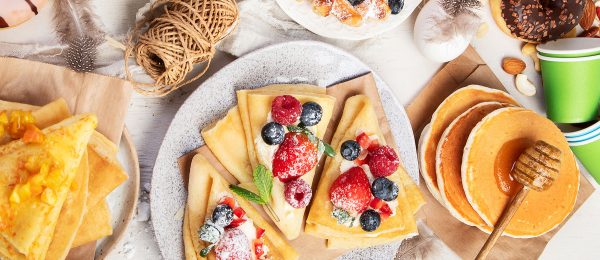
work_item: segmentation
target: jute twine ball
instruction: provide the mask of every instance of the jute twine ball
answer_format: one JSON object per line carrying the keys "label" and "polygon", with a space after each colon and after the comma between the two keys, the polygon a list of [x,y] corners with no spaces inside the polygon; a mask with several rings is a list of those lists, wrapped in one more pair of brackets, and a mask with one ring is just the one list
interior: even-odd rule
{"label": "jute twine ball", "polygon": [[[152,4],[150,11],[163,7],[163,13],[149,22],[149,18],[138,22],[130,35],[125,53],[125,67],[128,79],[134,81],[128,68],[128,59],[134,54],[137,62],[156,83],[152,84],[135,82],[134,88],[137,92],[149,96],[164,96],[184,85],[202,76],[208,69],[215,52],[215,44],[232,32],[238,21],[238,8],[235,0],[159,0]],[[186,80],[194,65],[205,62],[203,69],[196,75]]]}

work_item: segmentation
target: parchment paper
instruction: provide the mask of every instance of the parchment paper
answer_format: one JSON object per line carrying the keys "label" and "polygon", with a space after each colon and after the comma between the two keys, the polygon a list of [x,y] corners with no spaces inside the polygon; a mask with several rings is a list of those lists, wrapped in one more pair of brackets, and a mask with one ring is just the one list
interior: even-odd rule
{"label": "parchment paper", "polygon": [[[464,54],[441,69],[430,82],[411,103],[407,108],[407,112],[412,124],[417,140],[423,128],[429,122],[434,111],[445,98],[457,89],[472,84],[477,84],[498,89],[505,90],[500,82],[489,68],[482,60],[474,49],[470,47]],[[448,211],[434,199],[422,180],[420,188],[427,202],[421,211],[426,223],[441,240],[463,259],[473,259],[480,250],[488,236],[475,227],[470,227],[460,222],[450,215]],[[501,237],[489,255],[487,259],[535,259],[540,256],[548,242],[558,231],[562,227],[562,223],[559,227],[544,235],[536,238],[520,239],[505,237]],[[595,190],[583,175],[580,179],[580,188],[578,196],[573,212],[575,212],[591,194]]]}
{"label": "parchment paper", "polygon": [[110,77],[89,73],[79,73],[63,67],[32,61],[6,57],[0,57],[0,99],[2,100],[42,106],[59,98],[64,98],[69,106],[73,114],[78,114],[89,112],[96,114],[98,118],[98,126],[96,130],[118,145],[123,131],[125,116],[128,108],[131,95],[131,86],[129,82],[118,78]]}
{"label": "parchment paper", "polygon": [[[339,83],[333,86],[327,88],[327,94],[335,97],[336,101],[330,122],[324,138],[326,142],[330,141],[341,117],[343,110],[343,106],[347,98],[359,94],[367,95],[373,102],[382,132],[389,145],[396,146],[383,109],[375,82],[370,73],[351,80]],[[301,234],[299,238],[290,242],[295,249],[300,253],[302,259],[333,259],[351,250],[331,250],[326,248],[325,239],[315,237],[305,234]],[[191,161],[195,154],[200,153],[205,156],[222,175],[231,183],[239,183],[232,175],[227,172],[207,146],[203,146],[179,158],[178,162],[184,182],[187,183]],[[394,245],[389,245],[380,246],[382,250],[372,250],[375,255],[371,255],[372,259],[381,259],[375,254],[379,253],[387,259],[396,256],[398,244]],[[274,226],[276,226],[260,206],[255,208]],[[320,170],[317,170],[313,187],[314,188],[320,177]],[[324,160],[321,160],[318,167],[322,167]]]}

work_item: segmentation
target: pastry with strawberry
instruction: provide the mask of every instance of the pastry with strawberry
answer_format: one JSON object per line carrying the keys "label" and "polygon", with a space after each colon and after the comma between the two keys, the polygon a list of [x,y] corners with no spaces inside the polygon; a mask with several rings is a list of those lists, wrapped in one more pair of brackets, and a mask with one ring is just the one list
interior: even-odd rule
{"label": "pastry with strawberry", "polygon": [[349,248],[373,246],[407,238],[417,234],[415,214],[423,202],[417,188],[403,168],[396,150],[386,142],[379,125],[378,116],[369,98],[363,95],[358,95],[348,99],[345,103],[343,114],[330,144],[340,152],[333,157],[327,159],[306,223],[305,232],[318,237],[327,238],[328,248]]}
{"label": "pastry with strawberry", "polygon": [[188,200],[184,218],[184,242],[186,259],[258,259],[298,259],[298,254],[288,243],[256,210],[250,203],[230,190],[227,183],[205,157],[201,155],[197,155],[193,158],[190,173],[188,191]]}

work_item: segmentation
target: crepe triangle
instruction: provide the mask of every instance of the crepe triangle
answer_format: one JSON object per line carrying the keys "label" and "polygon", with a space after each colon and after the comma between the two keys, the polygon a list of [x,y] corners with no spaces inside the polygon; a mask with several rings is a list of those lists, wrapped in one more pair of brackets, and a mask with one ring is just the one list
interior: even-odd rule
{"label": "crepe triangle", "polygon": [[[384,220],[376,231],[370,232],[363,231],[359,226],[349,227],[338,224],[336,219],[331,216],[333,206],[329,199],[329,188],[340,173],[340,168],[343,158],[339,154],[334,157],[327,159],[306,223],[305,233],[328,239],[328,248],[348,248],[363,247],[386,243],[412,236],[417,233],[414,214],[423,202],[413,182],[409,178],[404,169],[400,167],[395,173],[387,177],[398,185],[400,189],[396,214]],[[331,143],[338,151],[343,140],[355,139],[357,133],[362,131],[372,135],[378,135],[380,145],[385,143],[374,108],[369,98],[363,95],[358,95],[348,99],[345,104],[343,113]]]}
{"label": "crepe triangle", "polygon": [[[40,259],[44,257],[50,243],[57,219],[81,160],[90,137],[97,123],[96,116],[89,114],[83,114],[65,120],[41,131],[45,134],[45,140],[39,144],[26,144],[21,140],[17,140],[0,147],[0,172],[1,176],[0,195],[0,223],[4,228],[0,230],[0,253],[8,258],[26,258]],[[41,197],[35,196],[24,198],[19,203],[11,202],[10,197],[19,178],[24,179],[27,173],[19,169],[19,165],[29,158],[37,159],[52,158],[50,167],[59,182],[51,191],[45,188],[46,195],[55,194],[55,200],[51,203],[43,202]],[[28,182],[19,184],[25,186]]]}
{"label": "crepe triangle", "polygon": [[[252,220],[255,226],[259,227],[265,230],[265,244],[269,247],[269,251],[272,255],[274,259],[298,259],[298,253],[292,248],[284,237],[263,218],[253,205],[242,198],[229,191],[227,182],[217,171],[204,156],[198,154],[193,158],[190,171],[187,208],[184,220],[184,242],[186,259],[204,259],[199,253],[207,244],[199,239],[197,233],[204,222],[206,217],[210,216],[220,199],[225,195],[232,197],[236,200],[240,207],[246,212],[246,216]],[[214,254],[212,251],[208,256],[209,259],[214,259]]]}

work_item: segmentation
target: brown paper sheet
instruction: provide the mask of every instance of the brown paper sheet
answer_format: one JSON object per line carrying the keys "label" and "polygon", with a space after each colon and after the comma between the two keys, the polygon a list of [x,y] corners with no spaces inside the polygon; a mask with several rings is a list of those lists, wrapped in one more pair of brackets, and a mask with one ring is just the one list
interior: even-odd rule
{"label": "brown paper sheet", "polygon": [[98,118],[98,125],[97,130],[115,143],[119,143],[123,129],[125,117],[129,104],[132,88],[130,83],[121,79],[89,73],[78,73],[66,68],[48,64],[20,59],[5,57],[0,57],[0,100],[24,103],[41,106],[63,97],[69,106],[73,115],[88,112],[96,114]]}
{"label": "brown paper sheet", "polygon": [[[343,82],[327,88],[327,94],[336,97],[336,101],[331,120],[324,138],[326,142],[330,141],[341,117],[343,106],[347,98],[358,94],[362,94],[368,96],[372,100],[375,107],[382,132],[387,141],[390,145],[395,146],[394,140],[388,124],[372,74],[369,73],[351,80]],[[302,259],[333,259],[351,250],[332,250],[326,248],[325,239],[318,238],[305,234],[301,234],[299,238],[290,242],[295,249],[300,253]],[[200,153],[205,156],[218,171],[231,183],[239,183],[232,175],[227,172],[207,146],[203,146],[181,157],[178,161],[183,180],[187,184],[191,162],[194,155]],[[276,226],[261,207],[255,207],[271,225]],[[315,178],[315,186],[319,179],[321,170],[317,170],[317,174]],[[320,161],[319,167],[322,167],[324,159]]]}
{"label": "brown paper sheet", "polygon": [[[427,124],[438,105],[449,95],[457,89],[472,84],[477,84],[498,89],[505,90],[502,85],[490,69],[471,46],[463,55],[448,64],[437,73],[431,81],[410,104],[407,108],[408,115],[412,123],[415,136],[418,140],[423,127]],[[421,179],[420,188],[427,202],[421,212],[424,216],[426,223],[441,240],[463,259],[473,259],[483,245],[488,236],[475,227],[470,227],[453,218],[447,210],[434,199]],[[548,242],[558,231],[563,226],[561,225],[552,231],[542,236],[536,238],[520,239],[505,237],[500,238],[487,259],[535,259],[540,256]],[[581,178],[579,194],[573,212],[575,212],[591,194],[595,190],[583,175]]]}

